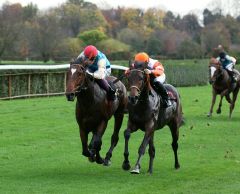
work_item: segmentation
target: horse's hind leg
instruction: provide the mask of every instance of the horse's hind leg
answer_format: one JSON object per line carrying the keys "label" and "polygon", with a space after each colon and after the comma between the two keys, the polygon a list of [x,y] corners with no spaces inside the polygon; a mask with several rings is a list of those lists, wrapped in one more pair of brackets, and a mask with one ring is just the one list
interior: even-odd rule
{"label": "horse's hind leg", "polygon": [[172,148],[174,152],[175,162],[175,169],[176,169],[180,168],[180,164],[179,164],[177,151],[178,149],[178,144],[179,132],[177,124],[173,123],[175,124],[173,124],[169,126],[171,131],[172,137]]}
{"label": "horse's hind leg", "polygon": [[237,89],[233,91],[233,99],[231,104],[230,105],[230,109],[229,118],[231,118],[232,112],[235,106],[235,102],[237,98],[239,90],[239,88],[237,88]]}
{"label": "horse's hind leg", "polygon": [[221,95],[219,104],[218,108],[216,112],[218,113],[216,114],[221,114],[221,109],[222,103],[223,95]]}
{"label": "horse's hind leg", "polygon": [[114,148],[117,144],[119,139],[119,132],[122,124],[123,118],[124,117],[123,113],[117,113],[113,116],[115,117],[114,130],[114,131],[111,138],[111,145],[107,153],[106,154],[105,161],[104,159],[104,164],[105,166],[109,166],[111,163],[110,158],[111,160],[112,155],[112,152]]}
{"label": "horse's hind leg", "polygon": [[155,152],[154,139],[154,134],[153,134],[149,141],[149,148],[148,152],[150,157],[149,166],[149,167],[148,171],[151,175],[153,171],[153,161],[155,156]]}

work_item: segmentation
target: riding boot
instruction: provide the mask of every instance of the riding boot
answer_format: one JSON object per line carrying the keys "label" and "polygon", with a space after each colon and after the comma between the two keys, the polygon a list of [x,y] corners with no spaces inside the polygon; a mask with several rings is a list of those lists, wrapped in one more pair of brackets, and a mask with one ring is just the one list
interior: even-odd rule
{"label": "riding boot", "polygon": [[115,91],[109,84],[106,79],[98,79],[96,80],[99,86],[106,91],[107,97],[108,100],[111,101],[115,100]]}
{"label": "riding boot", "polygon": [[154,86],[155,90],[162,98],[163,103],[163,107],[166,108],[170,106],[171,106],[171,101],[170,101],[168,96],[167,91],[163,84],[159,82],[154,82]]}

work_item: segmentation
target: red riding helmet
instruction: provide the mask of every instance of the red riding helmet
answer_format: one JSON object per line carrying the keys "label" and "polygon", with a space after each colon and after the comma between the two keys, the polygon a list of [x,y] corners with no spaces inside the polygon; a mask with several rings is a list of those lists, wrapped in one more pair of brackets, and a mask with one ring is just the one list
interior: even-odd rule
{"label": "red riding helmet", "polygon": [[92,45],[89,45],[85,47],[84,52],[85,57],[87,57],[89,59],[95,58],[97,56],[98,52],[97,48],[96,47]]}

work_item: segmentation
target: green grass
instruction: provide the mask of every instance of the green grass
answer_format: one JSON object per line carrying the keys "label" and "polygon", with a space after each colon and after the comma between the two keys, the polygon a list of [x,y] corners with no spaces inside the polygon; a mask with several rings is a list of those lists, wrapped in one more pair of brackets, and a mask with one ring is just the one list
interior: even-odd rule
{"label": "green grass", "polygon": [[[125,194],[136,193],[211,193],[239,193],[240,189],[240,131],[239,127],[240,115],[240,102],[237,103],[232,120],[228,119],[228,107],[226,101],[223,102],[222,115],[214,114],[212,118],[207,118],[206,115],[209,109],[211,98],[211,86],[179,88],[182,98],[184,115],[186,123],[180,130],[179,150],[180,170],[174,170],[174,164],[170,132],[167,128],[156,132],[155,137],[156,156],[154,162],[153,176],[147,174],[149,155],[146,153],[142,161],[141,175],[133,175],[120,169],[123,159],[123,148],[124,144],[123,131],[126,127],[126,115],[120,134],[120,141],[113,153],[112,165],[108,167],[91,163],[81,155],[81,144],[77,125],[74,116],[74,103],[67,102],[64,97],[39,98],[22,100],[0,101],[0,193],[90,193],[121,193]],[[130,160],[132,165],[137,161],[137,150],[143,137],[143,132],[139,131],[131,135],[130,144]],[[113,123],[111,120],[103,139],[102,155],[105,155],[110,143],[110,136],[112,132]]]}

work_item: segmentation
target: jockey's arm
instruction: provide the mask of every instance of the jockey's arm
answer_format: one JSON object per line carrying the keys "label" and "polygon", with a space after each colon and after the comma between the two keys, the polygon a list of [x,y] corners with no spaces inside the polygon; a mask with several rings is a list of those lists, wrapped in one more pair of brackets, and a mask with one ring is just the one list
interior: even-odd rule
{"label": "jockey's arm", "polygon": [[160,76],[164,73],[164,69],[162,64],[160,62],[156,62],[154,65],[152,70],[151,71],[156,77]]}
{"label": "jockey's arm", "polygon": [[93,73],[92,73],[88,71],[86,72],[89,74],[93,76],[94,78],[99,79],[104,79],[106,72],[106,61],[103,59],[102,59],[98,61],[98,70]]}

